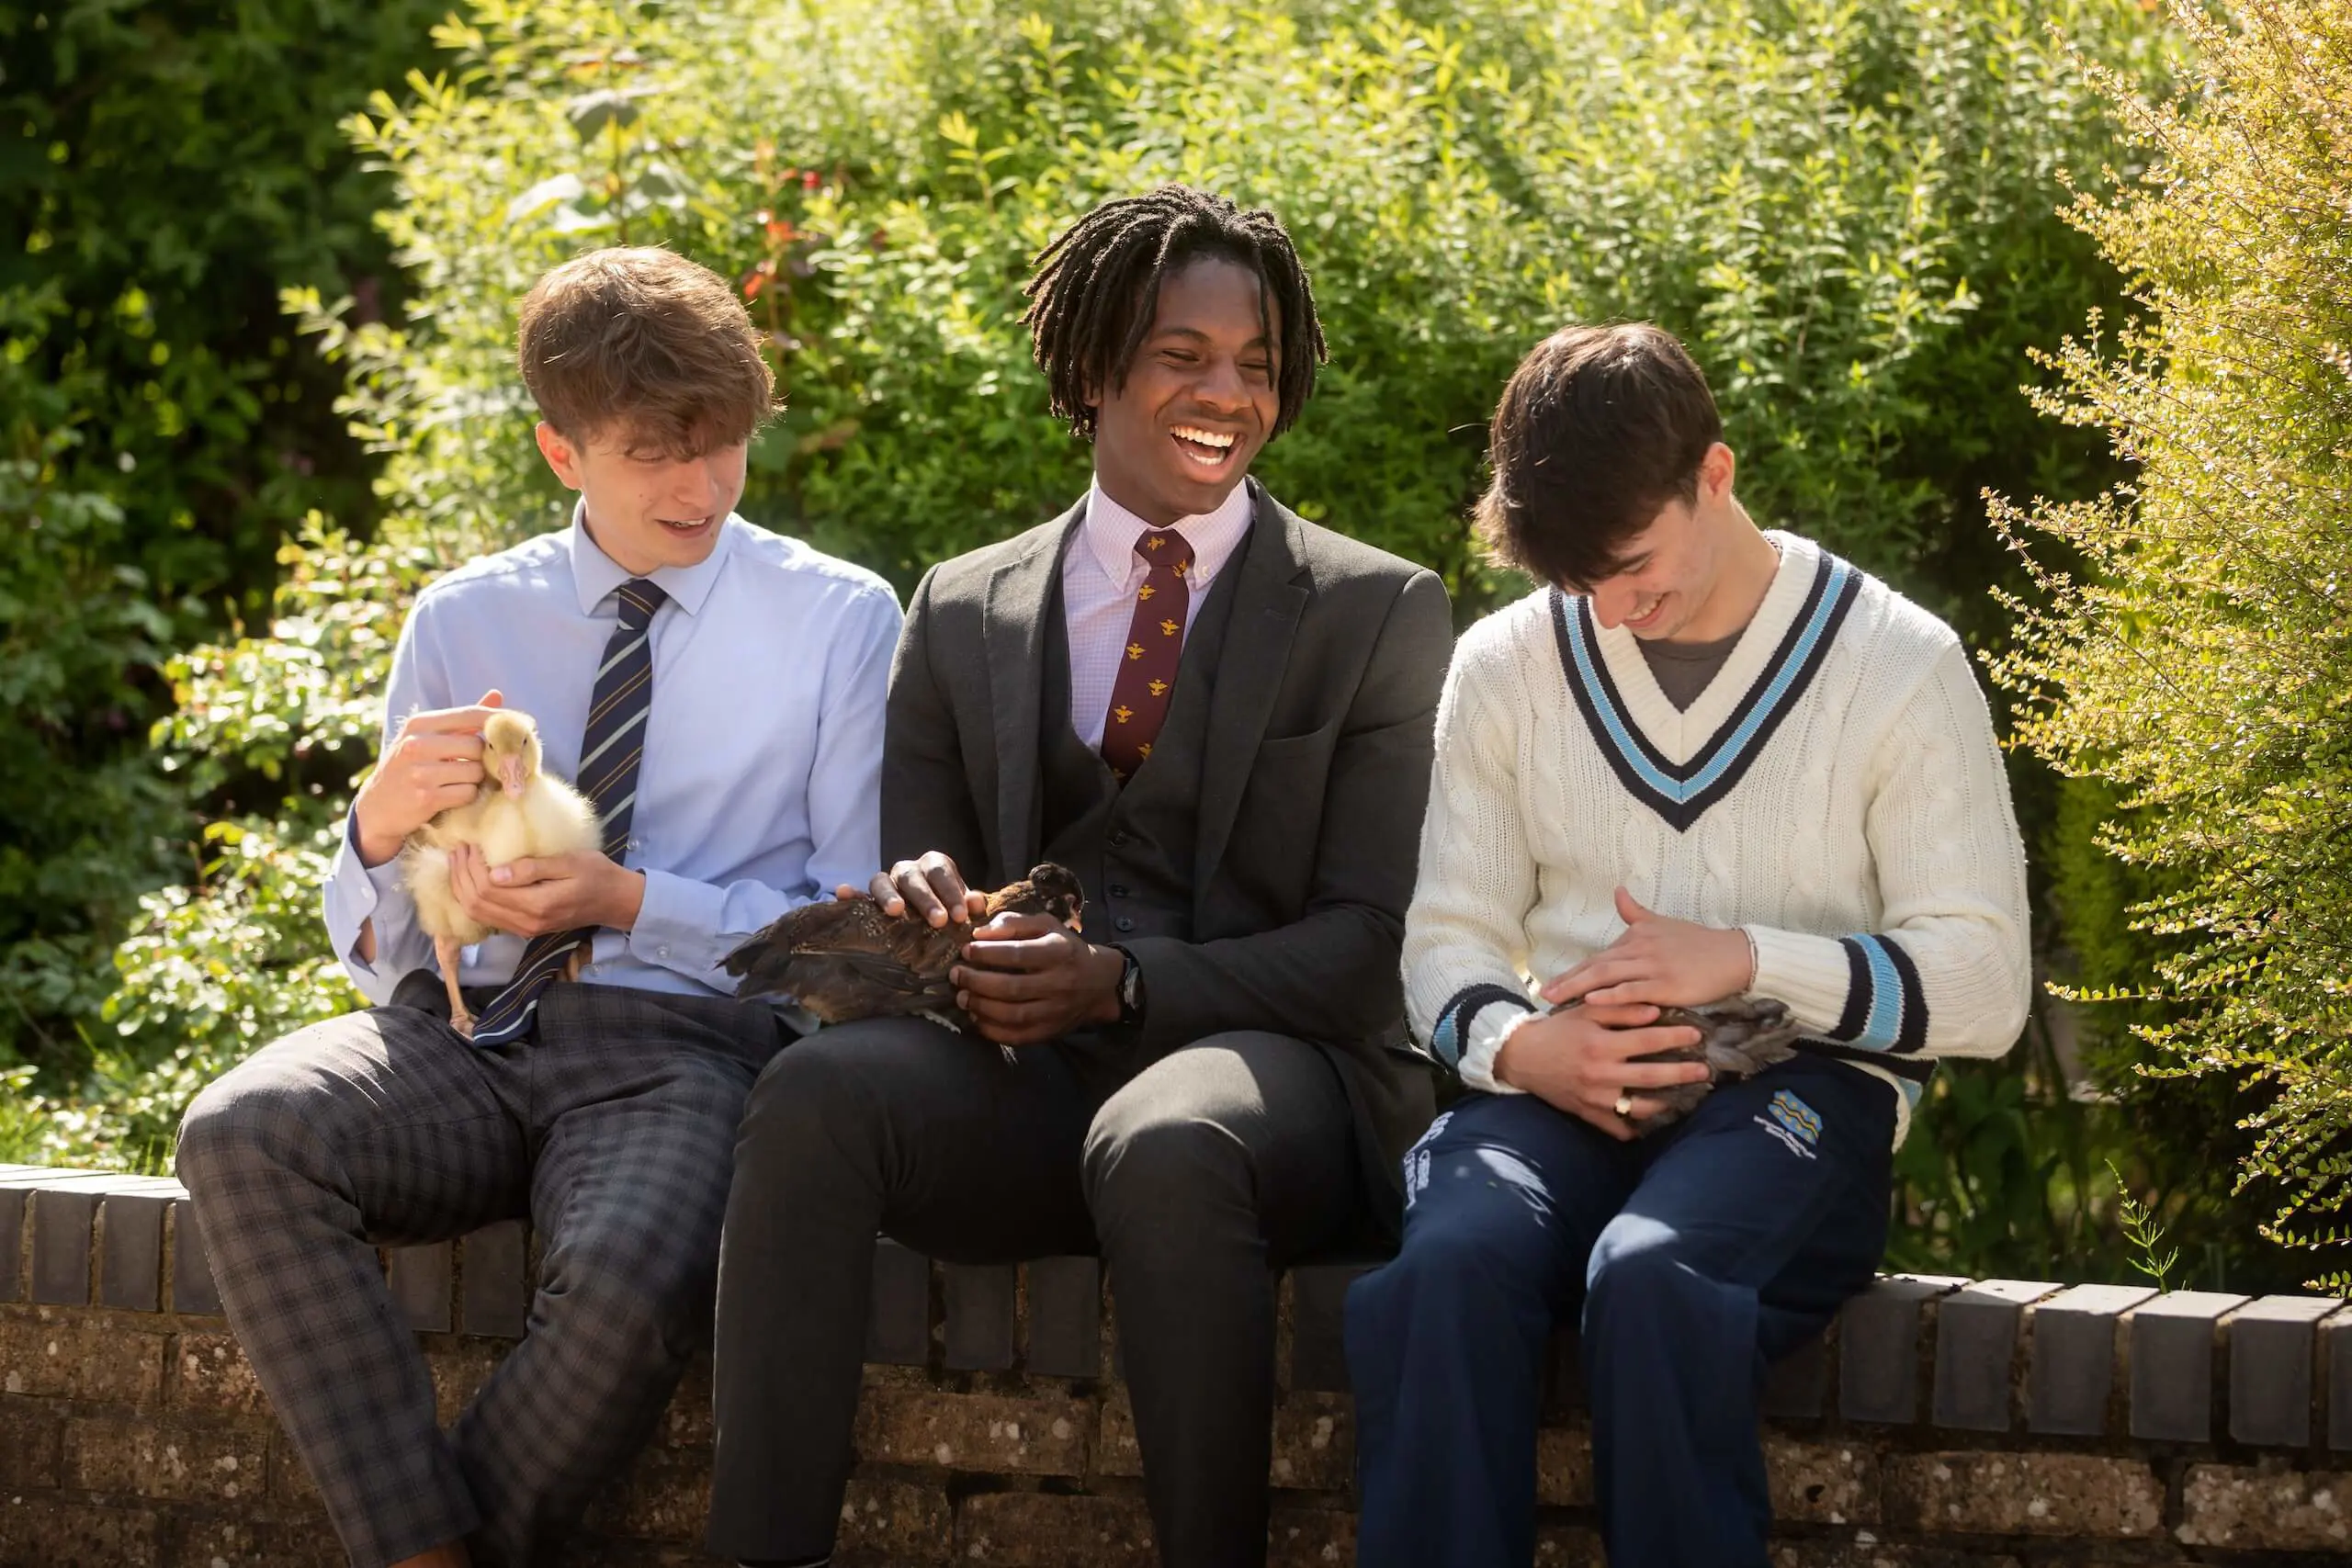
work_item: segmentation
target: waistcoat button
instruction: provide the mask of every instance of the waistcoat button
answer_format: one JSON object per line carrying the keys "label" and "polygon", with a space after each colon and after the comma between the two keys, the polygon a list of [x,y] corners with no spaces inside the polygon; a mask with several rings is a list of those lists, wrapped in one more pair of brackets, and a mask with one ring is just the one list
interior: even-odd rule
{"label": "waistcoat button", "polygon": [[1130,917],[1121,916],[1116,919],[1114,922],[1115,929],[1124,933],[1132,932],[1136,925],[1135,920]]}

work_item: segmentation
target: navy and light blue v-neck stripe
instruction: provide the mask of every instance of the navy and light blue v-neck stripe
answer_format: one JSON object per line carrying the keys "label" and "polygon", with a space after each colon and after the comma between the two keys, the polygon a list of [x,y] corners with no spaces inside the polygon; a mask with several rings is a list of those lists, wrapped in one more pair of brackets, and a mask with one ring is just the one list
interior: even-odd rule
{"label": "navy and light blue v-neck stripe", "polygon": [[1566,682],[1602,753],[1627,790],[1679,831],[1686,830],[1733,789],[1810,684],[1860,589],[1860,574],[1847,562],[1823,552],[1804,604],[1768,663],[1709,741],[1684,763],[1672,762],[1659,750],[1633,718],[1604,659],[1589,600],[1553,591],[1550,610]]}

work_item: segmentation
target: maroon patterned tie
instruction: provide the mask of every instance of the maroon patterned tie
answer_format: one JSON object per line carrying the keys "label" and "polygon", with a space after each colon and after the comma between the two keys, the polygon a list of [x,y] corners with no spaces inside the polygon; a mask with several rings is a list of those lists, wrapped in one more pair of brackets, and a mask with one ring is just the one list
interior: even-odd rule
{"label": "maroon patterned tie", "polygon": [[1181,660],[1190,595],[1189,570],[1194,556],[1191,544],[1175,529],[1148,529],[1134,546],[1149,568],[1140,588],[1105,720],[1101,752],[1117,778],[1125,781],[1148,758],[1165,718]]}

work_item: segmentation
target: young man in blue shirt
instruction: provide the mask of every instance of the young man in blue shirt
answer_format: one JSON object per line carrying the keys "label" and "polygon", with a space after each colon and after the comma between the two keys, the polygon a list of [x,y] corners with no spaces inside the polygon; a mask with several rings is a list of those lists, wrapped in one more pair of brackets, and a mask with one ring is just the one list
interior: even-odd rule
{"label": "young man in blue shirt", "polygon": [[[724,280],[667,251],[601,250],[558,267],[522,302],[520,367],[543,415],[536,438],[556,476],[581,495],[570,526],[453,570],[418,596],[393,659],[382,761],[357,795],[324,897],[329,936],[372,1009],[301,1030],[242,1064],[198,1096],[184,1124],[178,1154],[232,1329],[322,1494],[346,1553],[358,1567],[538,1562],[637,1448],[666,1404],[707,1320],[737,1122],[752,1080],[786,1035],[774,1011],[735,1000],[718,960],[744,936],[877,861],[877,785],[886,685],[899,610],[881,579],[736,517],[749,440],[772,410],[773,380],[749,319]],[[503,932],[468,950],[459,977],[478,1022],[460,1035],[395,859],[408,833],[483,787],[481,725],[503,704],[535,716],[548,771],[577,783],[602,819],[605,850],[488,869],[462,852],[451,880],[469,914]],[[527,1217],[543,1244],[529,1331],[445,1433],[423,1358],[386,1289],[374,1247],[436,1240]]]}

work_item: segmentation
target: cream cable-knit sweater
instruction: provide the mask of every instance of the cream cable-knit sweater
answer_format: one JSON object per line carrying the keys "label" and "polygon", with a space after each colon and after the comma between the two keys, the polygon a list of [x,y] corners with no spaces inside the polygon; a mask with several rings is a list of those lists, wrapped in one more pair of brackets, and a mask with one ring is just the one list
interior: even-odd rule
{"label": "cream cable-knit sweater", "polygon": [[1414,1029],[1472,1088],[1516,1093],[1491,1077],[1501,1039],[1539,1008],[1531,988],[1606,946],[1624,930],[1611,897],[1619,884],[1659,914],[1748,931],[1758,957],[1752,994],[1781,999],[1815,1039],[1871,1057],[1899,1094],[1898,1143],[1933,1055],[2000,1055],[2021,1032],[2029,1002],[2030,958],[2024,854],[1989,714],[1964,649],[1948,626],[1889,588],[1799,536],[1773,531],[1782,561],[1759,609],[1713,682],[1682,713],[1660,691],[1630,632],[1600,628],[1582,599],[1543,591],[1487,618],[1460,640],[1439,707],[1433,782],[1402,957]]}

